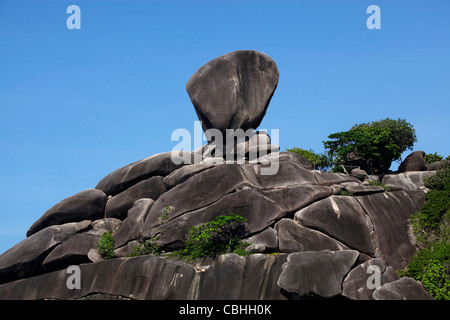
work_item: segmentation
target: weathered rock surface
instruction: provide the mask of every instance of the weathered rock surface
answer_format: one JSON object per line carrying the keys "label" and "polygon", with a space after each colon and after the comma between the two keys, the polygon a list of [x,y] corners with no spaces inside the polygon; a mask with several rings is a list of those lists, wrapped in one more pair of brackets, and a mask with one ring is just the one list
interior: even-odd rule
{"label": "weathered rock surface", "polygon": [[[391,266],[386,267],[385,263],[381,259],[375,258],[367,261],[359,265],[350,271],[343,282],[343,290],[342,295],[353,300],[371,300],[373,299],[372,295],[377,288],[378,290],[377,284],[379,286],[398,280],[399,277]],[[377,278],[379,275],[379,284]]]}
{"label": "weathered rock surface", "polygon": [[357,195],[366,195],[376,193],[381,193],[385,191],[384,188],[378,186],[364,185],[359,185],[357,186],[349,186],[345,187],[346,191],[356,196]]}
{"label": "weathered rock surface", "polygon": [[260,52],[249,50],[239,50],[221,56],[209,62],[196,71],[186,84],[186,89],[195,108],[198,117],[202,124],[204,131],[212,128],[220,130],[225,135],[225,129],[256,129],[262,121],[278,82],[279,72],[275,63],[270,57]]}
{"label": "weathered rock surface", "polygon": [[342,293],[342,281],[353,265],[359,255],[357,251],[349,250],[344,251],[312,251],[293,253],[288,256],[286,264],[277,282],[279,286],[288,292],[292,293],[296,293],[302,296],[313,293],[326,298],[330,298]]}
{"label": "weathered rock surface", "polygon": [[[113,207],[114,199],[123,199],[118,219],[109,218],[50,226],[39,231],[0,256],[0,291],[0,297],[15,294],[21,297],[78,299],[83,298],[130,297],[164,299],[192,298],[197,299],[278,299],[312,297],[328,298],[342,296],[351,299],[378,299],[396,295],[383,286],[398,279],[392,271],[403,267],[415,251],[414,242],[410,235],[409,216],[420,208],[424,200],[424,190],[413,190],[393,192],[363,193],[359,196],[341,196],[338,192],[355,188],[369,188],[354,177],[342,174],[333,174],[312,170],[310,163],[294,154],[281,152],[278,172],[272,176],[260,175],[262,164],[189,165],[176,169],[166,176],[166,181],[159,175],[144,179],[109,198],[106,211]],[[99,238],[105,232],[112,229],[115,241],[115,251],[119,257],[125,256],[141,241],[152,238],[167,251],[181,247],[190,228],[212,220],[217,216],[233,212],[247,218],[246,234],[251,245],[247,251],[257,253],[243,258],[234,254],[221,256],[198,270],[192,265],[161,258],[143,257],[138,259],[124,258],[102,261],[96,250]],[[66,279],[65,269],[71,264],[79,264],[92,275],[83,280],[89,282],[88,287],[77,293],[53,282]],[[365,289],[363,281],[367,280],[367,266],[373,264],[380,266],[382,291]],[[152,199],[146,197],[156,184],[161,192]],[[112,284],[102,284],[103,277],[116,277]],[[224,279],[234,279],[239,285],[229,287]],[[48,289],[34,289],[48,283],[52,284]],[[162,212],[169,206],[167,214],[162,224]],[[168,287],[160,292],[154,291],[159,285]],[[104,275],[106,265],[114,269]],[[150,272],[151,276],[141,277],[144,272]],[[266,255],[272,252],[283,252],[277,255]],[[431,176],[435,172],[420,172]],[[93,190],[104,196],[102,190]],[[23,290],[12,294],[10,290]]]}
{"label": "weathered rock surface", "polygon": [[107,195],[115,195],[121,192],[139,182],[154,176],[165,176],[185,165],[182,161],[179,165],[172,161],[172,157],[180,157],[181,159],[186,156],[191,157],[191,153],[183,151],[172,151],[154,155],[145,159],[132,163],[119,169],[118,169],[105,177],[97,184],[96,189],[102,190]]}
{"label": "weathered rock surface", "polygon": [[190,264],[161,257],[144,256],[132,258],[122,258],[99,262],[94,264],[80,264],[81,284],[81,290],[71,290],[67,288],[66,283],[68,276],[65,269],[5,284],[0,286],[0,300],[30,299],[34,300],[43,299],[79,299],[98,294],[128,299],[208,299],[286,299],[281,290],[276,284],[276,280],[281,272],[282,266],[288,256],[284,254],[270,256],[259,254],[243,257],[234,254],[222,255],[210,266],[202,271],[196,270]]}
{"label": "weathered rock surface", "polygon": [[337,251],[350,249],[340,242],[319,231],[305,227],[291,219],[283,219],[274,226],[278,236],[278,246],[280,251],[290,253],[294,252],[313,251],[321,251],[326,250]]}
{"label": "weathered rock surface", "polygon": [[305,227],[317,230],[338,240],[348,247],[353,248],[370,255],[374,254],[376,246],[374,242],[373,224],[356,198],[347,196],[334,196],[334,195],[323,200],[316,202],[309,206],[302,209],[295,214],[295,220]]}
{"label": "weathered rock surface", "polygon": [[440,161],[428,164],[423,168],[423,170],[428,171],[436,171],[444,167],[449,166],[450,166],[450,160],[443,160],[445,161]]}
{"label": "weathered rock surface", "polygon": [[42,263],[51,250],[68,239],[73,236],[79,231],[86,228],[90,225],[90,220],[77,223],[69,223],[61,225],[48,227],[35,233],[22,241],[1,255],[0,256],[0,283],[30,276],[43,272],[42,268]]}
{"label": "weathered rock surface", "polygon": [[434,300],[427,292],[421,283],[411,278],[404,277],[398,280],[382,285],[380,288],[376,289],[372,296],[376,300]]}
{"label": "weathered rock surface", "polygon": [[382,258],[386,264],[391,266],[397,270],[405,267],[408,261],[416,251],[415,244],[415,240],[411,233],[411,227],[409,219],[410,215],[420,210],[424,203],[424,191],[403,191],[401,192],[389,192],[356,197],[372,222],[378,248],[378,253],[377,257]]}
{"label": "weathered rock surface", "polygon": [[351,172],[351,176],[352,176],[360,180],[360,181],[364,181],[364,180],[369,178],[369,177],[366,171],[361,169],[353,169]]}
{"label": "weathered rock surface", "polygon": [[435,175],[436,171],[424,171],[420,172],[419,171],[415,172],[408,172],[396,174],[385,175],[382,180],[383,184],[391,188],[391,191],[410,190],[423,190],[425,189],[424,185],[424,181],[431,176]]}
{"label": "weathered rock surface", "polygon": [[424,158],[426,152],[422,151],[415,151],[408,155],[398,168],[398,172],[402,173],[403,172],[416,171],[420,171],[426,166],[426,162]]}
{"label": "weathered rock surface", "polygon": [[193,289],[189,298],[198,299],[214,299],[247,300],[274,300],[285,299],[282,292],[276,282],[282,270],[282,266],[285,262],[287,258],[286,254],[272,255],[257,254],[243,257],[236,254],[228,254],[219,257],[217,261],[208,268],[200,277],[197,291]]}
{"label": "weathered rock surface", "polygon": [[143,198],[134,202],[133,207],[128,211],[127,218],[123,222],[120,229],[116,233],[114,237],[115,243],[115,248],[121,247],[130,241],[136,240],[140,240],[141,233],[142,227],[144,223],[148,213],[155,201],[149,198]]}
{"label": "weathered rock surface", "polygon": [[132,207],[135,201],[144,198],[148,198],[156,200],[167,190],[163,182],[163,178],[160,176],[156,176],[151,178],[144,180],[136,184],[124,191],[109,199],[106,205],[105,212],[105,217],[112,218],[118,218],[122,220],[126,218],[128,210]]}
{"label": "weathered rock surface", "polygon": [[87,189],[63,200],[51,208],[39,219],[31,226],[27,233],[27,237],[47,227],[54,225],[58,225],[70,222],[78,222],[84,220],[94,220],[103,218],[106,201],[106,195],[102,191],[94,189]]}

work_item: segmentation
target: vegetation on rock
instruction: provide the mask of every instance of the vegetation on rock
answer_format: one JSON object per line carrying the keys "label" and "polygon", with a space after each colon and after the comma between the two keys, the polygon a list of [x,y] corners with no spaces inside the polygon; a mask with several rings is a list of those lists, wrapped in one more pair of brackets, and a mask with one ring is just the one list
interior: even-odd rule
{"label": "vegetation on rock", "polygon": [[417,140],[415,130],[411,124],[402,119],[395,120],[387,118],[387,119],[366,123],[358,124],[354,126],[348,131],[330,134],[328,138],[334,140],[324,141],[324,146],[328,151],[328,155],[332,158],[335,165],[340,165],[357,166],[364,170],[369,174],[379,174],[386,173],[391,165],[391,161],[399,161],[403,152],[408,149],[412,150],[414,144]]}
{"label": "vegetation on rock", "polygon": [[435,162],[439,162],[444,160],[450,160],[450,155],[445,158],[442,156],[437,154],[437,152],[433,153],[435,154],[425,154],[424,158],[427,164],[433,163]]}
{"label": "vegetation on rock", "polygon": [[402,276],[406,276],[411,277],[421,282],[427,290],[435,299],[444,300],[450,300],[450,178],[450,167],[444,167],[438,171],[436,175],[427,179],[424,184],[431,190],[425,196],[426,202],[420,211],[410,217],[416,239],[416,244],[419,249],[405,269],[398,272]]}
{"label": "vegetation on rock", "polygon": [[192,261],[205,256],[215,256],[224,253],[231,252],[235,252],[239,254],[244,254],[244,247],[248,245],[240,239],[245,235],[245,227],[246,219],[239,215],[232,213],[228,215],[220,215],[215,218],[215,220],[202,224],[196,227],[192,227],[188,233],[184,248],[178,250],[173,253],[173,255],[187,261]]}
{"label": "vegetation on rock", "polygon": [[300,148],[295,147],[291,149],[286,149],[286,151],[293,152],[297,153],[311,162],[315,170],[325,171],[332,167],[333,163],[331,157],[326,154],[322,153],[316,153],[312,150],[307,150]]}
{"label": "vegetation on rock", "polygon": [[114,247],[114,241],[112,233],[112,231],[108,231],[110,232],[104,232],[99,240],[98,249],[99,254],[106,260],[110,259],[115,258]]}

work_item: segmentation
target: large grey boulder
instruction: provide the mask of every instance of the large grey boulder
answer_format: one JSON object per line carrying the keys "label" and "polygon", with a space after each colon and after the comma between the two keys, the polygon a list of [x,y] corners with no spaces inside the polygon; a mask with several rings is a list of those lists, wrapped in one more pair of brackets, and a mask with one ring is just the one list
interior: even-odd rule
{"label": "large grey boulder", "polygon": [[199,164],[194,164],[186,165],[174,171],[165,177],[164,177],[163,181],[167,189],[170,189],[182,183],[190,178],[196,174],[211,168],[215,165],[211,164],[197,163]]}
{"label": "large grey boulder", "polygon": [[10,249],[0,255],[0,283],[38,274],[43,272],[42,268],[42,262],[51,251],[57,246],[76,234],[78,232],[89,227],[91,222],[87,221],[69,223],[61,225],[56,225],[48,227],[37,232],[20,242]]}
{"label": "large grey boulder", "polygon": [[426,152],[422,151],[415,151],[408,155],[398,168],[398,172],[419,171],[420,171],[426,166],[426,162],[424,158]]}
{"label": "large grey boulder", "polygon": [[295,293],[300,296],[304,296],[312,293],[325,298],[330,298],[341,294],[342,290],[342,281],[354,264],[359,254],[356,250],[345,250],[343,251],[312,251],[293,253],[288,255],[287,261],[277,281],[278,286],[291,293]]}
{"label": "large grey boulder", "polygon": [[198,287],[192,286],[189,298],[202,300],[204,299],[239,300],[243,299],[248,300],[276,300],[285,299],[280,289],[277,285],[277,280],[282,270],[282,265],[286,262],[287,254],[272,255],[256,254],[244,257],[236,254],[227,254],[219,257],[206,271],[199,274]]}
{"label": "large grey boulder", "polygon": [[[154,176],[166,176],[186,164],[181,160],[186,157],[192,161],[192,153],[184,151],[172,151],[154,155],[147,158],[130,164],[116,170],[105,177],[99,182],[95,188],[101,190],[108,195],[115,195],[143,180],[147,179]],[[174,157],[177,161],[173,161]]]}
{"label": "large grey boulder", "polygon": [[118,248],[126,244],[130,241],[139,239],[140,241],[141,230],[147,216],[147,215],[155,201],[152,199],[147,198],[143,198],[138,200],[134,202],[133,206],[128,212],[126,219],[122,223],[120,228],[114,235],[115,244],[115,248]]}
{"label": "large grey boulder", "polygon": [[261,232],[249,238],[244,240],[246,242],[250,244],[245,250],[251,253],[261,253],[269,251],[276,251],[278,247],[278,241],[277,232],[273,228],[269,227]]}
{"label": "large grey boulder", "polygon": [[344,280],[343,285],[343,290],[342,295],[353,300],[371,300],[373,299],[372,295],[376,289],[385,284],[398,280],[399,277],[393,268],[389,266],[387,268],[382,259],[374,258],[360,264],[349,272],[349,273]]}
{"label": "large grey boulder", "polygon": [[277,231],[278,239],[278,245],[280,252],[286,252],[290,253],[294,252],[311,251],[320,251],[327,250],[336,251],[349,249],[347,246],[323,233],[316,230],[304,227],[298,223],[291,219],[285,218],[278,222],[275,226],[275,230]]}
{"label": "large grey boulder", "polygon": [[124,191],[109,199],[106,205],[105,210],[105,216],[109,218],[117,218],[122,220],[126,218],[128,210],[132,207],[135,201],[144,198],[148,198],[156,200],[162,194],[167,190],[163,182],[163,178],[160,176],[156,176],[142,181],[136,184]]}
{"label": "large grey boulder", "polygon": [[370,255],[373,255],[375,251],[373,227],[372,222],[356,198],[348,196],[337,196],[333,195],[323,200],[318,201],[302,209],[295,214],[295,220],[305,227],[320,231],[331,237],[338,240],[348,247],[353,248]]}
{"label": "large grey boulder", "polygon": [[411,278],[405,277],[400,279],[383,285],[374,291],[372,296],[376,300],[432,300],[434,299],[430,296],[421,283]]}
{"label": "large grey boulder", "polygon": [[252,50],[239,50],[221,56],[207,63],[198,69],[186,84],[187,91],[205,131],[212,128],[220,130],[225,136],[225,129],[256,129],[262,121],[278,82],[279,72],[274,61],[268,55]]}
{"label": "large grey boulder", "polygon": [[396,270],[403,269],[416,251],[415,240],[411,232],[410,216],[420,210],[424,203],[424,191],[399,191],[397,192],[388,192],[355,197],[364,209],[373,224],[373,231],[376,236],[377,250],[378,257],[384,260],[387,266],[391,266]]}
{"label": "large grey boulder", "polygon": [[71,265],[78,265],[84,263],[89,263],[90,261],[88,254],[91,249],[97,249],[100,238],[100,235],[85,233],[79,233],[58,245],[45,259],[42,264],[42,267],[46,272],[66,268]]}
{"label": "large grey boulder", "polygon": [[387,186],[393,191],[410,190],[423,190],[425,189],[424,185],[424,181],[428,178],[436,174],[436,171],[416,171],[412,172],[407,172],[396,174],[385,175],[382,180],[382,183]]}
{"label": "large grey boulder", "polygon": [[427,164],[424,168],[425,171],[436,171],[443,168],[447,166],[450,166],[450,160],[442,160],[444,161],[440,161]]}
{"label": "large grey boulder", "polygon": [[235,191],[238,187],[242,187],[249,184],[239,165],[231,164],[227,165],[219,165],[207,170],[200,172],[189,179],[166,192],[160,196],[152,207],[145,221],[144,230],[145,238],[151,237],[147,232],[160,224],[159,219],[167,205],[173,209],[168,213],[169,221],[187,212],[201,208],[219,200],[228,194]]}
{"label": "large grey boulder", "polygon": [[80,264],[81,289],[69,289],[66,284],[70,275],[64,269],[22,280],[13,282],[0,286],[0,300],[11,300],[20,299],[31,300],[54,299],[76,299],[87,298],[100,294],[102,298],[110,296],[116,299],[129,299],[150,300],[159,299],[163,300],[172,299],[187,299],[195,272],[194,268],[189,264],[160,257],[143,256],[134,258],[125,258],[108,260],[92,264]]}
{"label": "large grey boulder", "polygon": [[54,225],[59,225],[71,222],[78,222],[84,220],[94,220],[103,218],[104,214],[104,210],[107,198],[103,191],[95,189],[87,189],[63,200],[51,208],[28,229],[27,233],[27,237],[47,227]]}

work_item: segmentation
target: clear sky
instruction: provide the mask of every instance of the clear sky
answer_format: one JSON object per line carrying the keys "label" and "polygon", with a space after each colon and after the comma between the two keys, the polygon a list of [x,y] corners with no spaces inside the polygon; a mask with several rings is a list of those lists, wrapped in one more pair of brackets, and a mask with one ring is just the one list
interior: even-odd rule
{"label": "clear sky", "polygon": [[[331,133],[348,130],[355,124],[387,118],[403,118],[414,125],[418,139],[414,149],[446,156],[450,154],[449,132],[450,106],[450,0],[424,0],[282,1],[278,0],[204,1],[160,1],[0,0],[0,253],[24,239],[26,231],[46,210],[61,200],[85,189],[92,188],[106,175],[122,166],[154,154],[171,150],[178,143],[171,141],[171,132],[179,127],[192,130],[196,115],[185,89],[185,83],[198,68],[213,58],[238,49],[253,49],[266,53],[274,59],[280,71],[279,84],[260,128],[279,129],[281,151],[295,146],[323,152],[322,142]],[[81,30],[69,30],[66,25],[68,5],[77,4],[81,10]],[[377,4],[381,10],[381,30],[369,30],[366,25],[368,5]]]}

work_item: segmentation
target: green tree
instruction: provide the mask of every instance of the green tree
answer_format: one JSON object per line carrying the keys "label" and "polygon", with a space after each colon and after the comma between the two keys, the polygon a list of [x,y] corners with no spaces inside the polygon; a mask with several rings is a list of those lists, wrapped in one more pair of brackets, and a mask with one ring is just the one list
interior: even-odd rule
{"label": "green tree", "polygon": [[400,161],[402,153],[407,149],[411,150],[414,144],[417,140],[415,130],[411,124],[402,119],[395,120],[387,118],[382,120],[355,125],[348,131],[330,134],[328,138],[334,140],[323,141],[325,148],[335,164],[340,165],[357,166],[371,174],[377,174],[386,173],[391,165],[392,161]]}
{"label": "green tree", "polygon": [[316,153],[312,150],[307,150],[300,148],[295,147],[291,149],[286,149],[286,151],[290,152],[294,152],[299,154],[303,157],[310,161],[315,169],[318,170],[325,171],[332,167],[333,163],[331,157],[326,154],[322,153]]}

